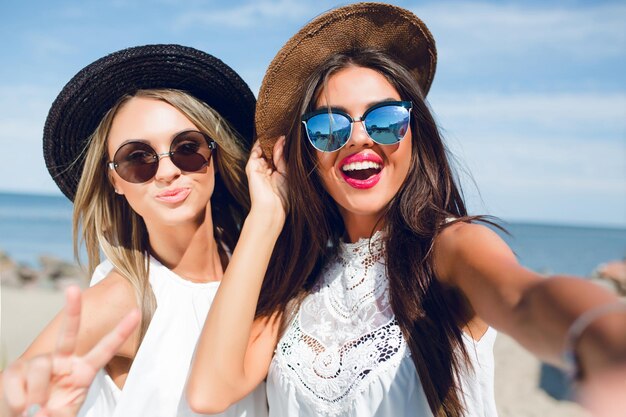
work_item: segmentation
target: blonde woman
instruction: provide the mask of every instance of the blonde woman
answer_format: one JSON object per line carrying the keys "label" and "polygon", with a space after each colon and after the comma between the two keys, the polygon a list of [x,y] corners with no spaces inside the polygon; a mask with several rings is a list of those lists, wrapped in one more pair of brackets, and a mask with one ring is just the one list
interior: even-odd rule
{"label": "blonde woman", "polygon": [[[65,195],[74,202],[75,242],[84,241],[92,274],[91,287],[81,295],[70,289],[65,313],[55,317],[4,376],[5,415],[67,416],[178,416],[193,415],[182,395],[195,345],[205,317],[233,251],[250,205],[244,168],[252,135],[254,97],[241,78],[221,61],[195,49],[174,45],[151,45],[121,50],[94,62],[78,73],[64,88],[50,109],[44,132],[44,152],[49,172]],[[227,416],[264,416],[268,412],[262,387],[226,411]],[[141,310],[141,324],[136,327],[138,315],[134,310]]]}

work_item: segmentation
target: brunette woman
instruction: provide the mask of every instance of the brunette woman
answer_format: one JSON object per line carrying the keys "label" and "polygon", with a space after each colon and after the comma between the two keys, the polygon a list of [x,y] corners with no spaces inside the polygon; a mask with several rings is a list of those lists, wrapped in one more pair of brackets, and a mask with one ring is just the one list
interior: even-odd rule
{"label": "brunette woman", "polygon": [[[617,365],[626,366],[626,311],[613,295],[583,280],[567,277],[544,278],[520,266],[511,250],[492,230],[478,223],[485,219],[468,214],[446,155],[445,146],[425,99],[434,77],[436,58],[435,42],[423,22],[409,11],[387,4],[363,3],[335,9],[312,20],[281,49],[266,72],[256,110],[256,130],[266,155],[270,155],[275,139],[285,135],[284,156],[288,189],[286,198],[274,197],[283,207],[275,216],[287,219],[263,282],[258,274],[230,276],[222,284],[206,322],[196,354],[188,391],[189,402],[194,409],[219,411],[243,396],[266,377],[270,416],[495,416],[492,346],[497,329],[507,333],[540,358],[562,365],[574,363],[580,376],[592,378]],[[259,343],[248,335],[259,333],[263,327],[275,334],[275,343]],[[281,224],[275,224],[267,239],[277,235]],[[262,362],[250,362],[251,357],[263,358]]]}

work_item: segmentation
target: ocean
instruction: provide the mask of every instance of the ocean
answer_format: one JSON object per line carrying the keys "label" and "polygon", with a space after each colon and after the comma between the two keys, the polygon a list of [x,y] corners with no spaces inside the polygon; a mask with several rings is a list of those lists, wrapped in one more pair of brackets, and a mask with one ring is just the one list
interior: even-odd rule
{"label": "ocean", "polygon": [[[557,273],[587,276],[601,263],[626,257],[626,228],[610,228],[518,223],[503,223],[512,236],[501,235],[514,251],[523,265],[540,273]],[[72,205],[64,196],[55,196],[0,193],[0,250],[18,262],[37,268],[39,256],[43,254],[52,256],[68,261],[73,261],[73,254],[71,230]]]}

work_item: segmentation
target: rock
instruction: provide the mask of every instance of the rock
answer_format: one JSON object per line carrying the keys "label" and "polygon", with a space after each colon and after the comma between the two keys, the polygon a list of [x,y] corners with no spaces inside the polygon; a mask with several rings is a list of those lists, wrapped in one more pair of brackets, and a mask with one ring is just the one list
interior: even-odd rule
{"label": "rock", "polygon": [[85,287],[86,283],[85,273],[79,266],[73,263],[67,262],[51,256],[44,255],[39,257],[39,261],[42,273],[51,283],[56,289],[62,289],[73,284]]}
{"label": "rock", "polygon": [[613,261],[602,264],[597,267],[592,274],[592,279],[599,281],[609,282],[618,294],[622,296],[626,296],[626,259],[621,261]]}
{"label": "rock", "polygon": [[605,278],[600,278],[594,275],[589,278],[589,281],[606,289],[618,295],[620,294],[619,290],[616,284],[613,282],[609,280],[603,279]]}
{"label": "rock", "polygon": [[41,276],[40,272],[34,269],[27,265],[23,264],[19,264],[16,269],[16,273],[20,281],[23,286],[33,286],[37,285],[40,280]]}
{"label": "rock", "polygon": [[5,285],[13,287],[31,286],[36,286],[40,281],[41,275],[39,271],[23,263],[16,263],[9,255],[4,252],[0,252],[0,278],[2,285]]}
{"label": "rock", "polygon": [[0,250],[0,285],[4,286],[17,287],[21,286],[22,283],[17,273],[17,264],[4,252]]}
{"label": "rock", "polygon": [[77,265],[51,256],[45,255],[39,257],[39,268],[34,268],[28,265],[16,263],[7,253],[0,251],[0,284],[9,287],[36,287],[52,289],[63,289],[69,285],[77,285],[84,288],[87,286],[88,282],[85,272]]}
{"label": "rock", "polygon": [[3,270],[3,268],[8,267],[14,267],[16,264],[5,251],[0,251],[0,270]]}

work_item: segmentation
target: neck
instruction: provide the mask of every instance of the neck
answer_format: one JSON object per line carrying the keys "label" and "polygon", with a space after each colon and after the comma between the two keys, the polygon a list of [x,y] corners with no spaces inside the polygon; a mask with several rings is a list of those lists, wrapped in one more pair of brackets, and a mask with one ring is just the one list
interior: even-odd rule
{"label": "neck", "polygon": [[340,210],[346,230],[346,240],[351,243],[355,243],[361,238],[369,238],[377,231],[381,230],[384,225],[381,215],[363,215],[352,213],[348,213],[341,209]]}
{"label": "neck", "polygon": [[224,267],[221,262],[218,250],[218,245],[215,239],[210,207],[206,211],[197,221],[171,226],[160,225],[151,227],[147,224],[151,254],[165,266],[181,277],[193,282],[203,282],[218,281],[222,278]]}

